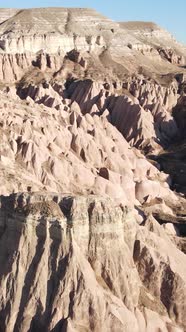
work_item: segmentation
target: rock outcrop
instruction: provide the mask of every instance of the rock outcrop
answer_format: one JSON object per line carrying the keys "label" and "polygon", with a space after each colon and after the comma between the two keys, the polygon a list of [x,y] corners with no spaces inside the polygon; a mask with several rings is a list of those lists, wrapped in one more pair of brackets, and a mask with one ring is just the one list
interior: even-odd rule
{"label": "rock outcrop", "polygon": [[[186,289],[185,282],[185,263],[186,257],[173,245],[164,231],[153,218],[146,220],[146,226],[138,226],[131,211],[126,210],[124,206],[117,206],[112,200],[94,196],[80,197],[61,196],[54,194],[32,194],[23,193],[11,195],[7,197],[1,197],[0,224],[1,237],[0,242],[1,253],[0,257],[1,265],[5,267],[1,272],[0,284],[3,291],[0,296],[0,305],[1,331],[8,331],[76,331],[84,330],[97,331],[131,331],[142,332],[155,330],[181,332],[186,324],[184,316],[185,309],[184,298]],[[174,298],[174,304],[170,300]]]}
{"label": "rock outcrop", "polygon": [[[2,94],[2,111],[0,116],[1,130],[1,175],[5,180],[0,192],[4,194],[13,191],[25,190],[31,185],[33,190],[44,187],[48,190],[68,192],[106,194],[116,199],[124,201],[129,205],[135,203],[135,188],[143,181],[149,181],[149,185],[155,181],[163,197],[172,194],[165,181],[166,177],[155,167],[145,159],[141,153],[131,149],[126,140],[108,120],[105,112],[100,116],[87,114],[83,115],[77,103],[61,98],[61,103],[57,109],[37,104],[30,97],[23,103],[19,98],[10,100],[8,96]],[[43,103],[51,106],[57,99],[49,97],[46,88],[46,96],[42,95]],[[148,193],[149,187],[140,197],[141,201]],[[42,90],[32,90],[36,97],[35,93]],[[11,176],[15,181],[8,181]]]}
{"label": "rock outcrop", "polygon": [[[60,65],[67,54],[72,58],[72,50],[79,52],[85,52],[90,55],[87,64],[90,68],[95,67],[91,74],[99,76],[100,72],[105,73],[105,77],[109,76],[114,77],[124,77],[127,73],[133,74],[142,70],[149,73],[158,75],[166,71],[171,72],[180,71],[179,66],[184,66],[185,62],[185,48],[180,44],[178,44],[170,34],[154,24],[134,23],[120,23],[114,22],[108,19],[91,9],[57,8],[38,8],[34,9],[14,10],[0,9],[0,79],[8,82],[13,81],[17,81],[34,66],[38,64],[38,67],[43,70],[50,68],[52,72],[60,70]],[[79,62],[84,65],[84,60]]]}
{"label": "rock outcrop", "polygon": [[[104,114],[109,110],[108,119],[119,130],[131,145],[149,152],[150,150],[158,149],[158,145],[166,145],[172,141],[178,134],[178,128],[176,122],[170,112],[170,111],[177,102],[179,94],[177,93],[178,87],[177,83],[173,82],[169,88],[165,88],[158,84],[146,82],[147,81],[141,79],[135,80],[135,78],[132,82],[122,83],[119,87],[114,84],[102,84],[94,82],[90,80],[76,81],[71,84],[68,90],[68,97],[77,102],[84,113],[97,114]],[[118,96],[118,88],[121,90]],[[125,89],[127,86],[128,90]]]}

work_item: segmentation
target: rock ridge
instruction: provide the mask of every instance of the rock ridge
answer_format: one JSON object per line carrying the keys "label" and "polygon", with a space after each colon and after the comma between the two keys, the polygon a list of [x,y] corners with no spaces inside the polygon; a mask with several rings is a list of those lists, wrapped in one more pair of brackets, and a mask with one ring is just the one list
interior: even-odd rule
{"label": "rock ridge", "polygon": [[[42,193],[18,193],[5,197],[1,196],[0,221],[1,236],[0,241],[1,252],[0,259],[5,268],[1,273],[1,288],[7,291],[6,298],[1,293],[0,304],[1,328],[5,331],[35,331],[39,330],[57,331],[58,326],[65,331],[76,331],[87,328],[94,331],[124,331],[139,331],[143,332],[158,328],[164,331],[184,331],[172,321],[183,322],[182,316],[175,316],[172,306],[167,302],[165,289],[169,284],[169,276],[173,278],[170,290],[175,296],[179,292],[179,288],[184,289],[182,274],[185,268],[174,271],[176,262],[173,255],[168,267],[166,255],[170,258],[170,254],[166,251],[159,256],[154,256],[158,248],[153,246],[147,251],[146,242],[159,240],[159,245],[165,246],[170,241],[162,229],[159,234],[160,227],[154,219],[148,222],[148,227],[140,226],[136,223],[132,212],[121,206],[117,206],[111,199],[94,196],[76,196],[72,197],[50,193],[46,195]],[[159,267],[157,259],[161,261],[162,275],[158,284],[153,282],[146,284],[148,279],[142,280],[143,268],[147,268],[148,278],[153,278],[152,273]],[[177,258],[184,261],[185,257],[172,243],[171,247]],[[14,315],[8,317],[8,302],[11,295],[11,310],[14,310]],[[184,313],[178,296],[175,303],[179,308],[180,315]],[[147,231],[151,223],[156,229],[155,233]],[[14,293],[12,297],[9,286],[15,282]],[[156,285],[161,291],[161,299],[157,295]],[[5,253],[11,259],[4,261]],[[112,249],[107,245],[112,239]],[[16,270],[16,265],[19,261],[20,269]],[[158,305],[160,312],[158,316],[156,312]],[[150,256],[152,267],[148,267],[149,262]],[[167,316],[167,309],[173,321]],[[22,278],[25,285],[22,289]],[[68,218],[62,213],[66,211]],[[72,224],[69,224],[69,215]],[[59,311],[59,306],[64,309]],[[164,274],[168,275],[165,280]]]}

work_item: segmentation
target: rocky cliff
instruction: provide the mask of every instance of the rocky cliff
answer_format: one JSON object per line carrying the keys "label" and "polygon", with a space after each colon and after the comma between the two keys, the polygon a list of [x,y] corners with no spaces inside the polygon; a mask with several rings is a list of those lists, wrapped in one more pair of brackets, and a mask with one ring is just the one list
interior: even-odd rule
{"label": "rocky cliff", "polygon": [[184,332],[186,328],[185,312],[186,274],[185,264],[186,242],[186,203],[184,193],[185,182],[184,178],[185,80],[186,74],[185,63],[186,51],[184,46],[176,42],[170,34],[152,22],[114,22],[89,9],[40,8],[24,10],[0,9],[0,219],[0,332],[86,332],[90,331],[99,332]]}
{"label": "rocky cliff", "polygon": [[[104,17],[93,10],[89,9],[45,8],[22,10],[0,10],[1,21],[0,30],[0,79],[7,81],[18,81],[37,61],[38,56],[43,53],[43,62],[45,57],[54,58],[54,62],[65,57],[65,55],[73,49],[84,52],[89,59],[90,65],[97,59],[97,65],[106,67],[110,66],[110,76],[116,76],[135,72],[142,69],[147,71],[156,73],[171,72],[178,69],[176,65],[185,65],[185,47],[177,43],[170,34],[154,24],[134,23],[116,23]],[[56,71],[56,67],[52,65],[50,60],[48,60],[48,66],[52,71]],[[57,70],[59,70],[61,65],[61,61],[59,61]],[[106,77],[105,68],[103,71]]]}
{"label": "rocky cliff", "polygon": [[132,331],[184,331],[176,324],[186,325],[184,316],[185,308],[184,304],[185,292],[185,255],[179,251],[169,238],[162,227],[152,217],[148,217],[144,226],[138,226],[132,213],[122,205],[118,206],[110,199],[92,196],[66,196],[47,193],[29,194],[23,193],[1,198],[0,223],[1,237],[0,242],[1,252],[0,259],[2,268],[0,281],[2,291],[0,296],[1,312],[1,331]]}

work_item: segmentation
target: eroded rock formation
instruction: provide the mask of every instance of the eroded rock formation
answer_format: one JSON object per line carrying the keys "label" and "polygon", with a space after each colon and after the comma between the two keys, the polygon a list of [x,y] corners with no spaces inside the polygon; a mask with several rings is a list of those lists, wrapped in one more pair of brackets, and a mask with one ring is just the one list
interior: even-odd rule
{"label": "eroded rock formation", "polygon": [[184,332],[186,328],[185,312],[186,308],[186,239],[186,203],[184,195],[175,191],[186,184],[184,176],[184,141],[179,152],[179,140],[184,138],[185,122],[185,47],[175,41],[169,33],[150,22],[134,22],[116,23],[89,9],[40,8],[25,10],[14,10],[0,9],[0,218],[0,332],[78,332],[82,331],[107,332]]}
{"label": "eroded rock formation", "polygon": [[[91,196],[84,197],[80,196],[72,197],[47,193],[29,194],[23,193],[11,195],[6,198],[1,196],[0,223],[1,236],[0,243],[1,251],[0,260],[3,267],[0,284],[2,291],[0,296],[1,312],[1,330],[6,331],[14,330],[19,331],[73,331],[87,330],[100,331],[153,331],[157,330],[166,331],[183,331],[175,323],[185,326],[184,315],[185,308],[183,304],[185,295],[185,255],[178,250],[171,242],[163,229],[152,216],[148,218],[145,226],[138,226],[132,213],[122,205],[116,206],[113,200],[107,198]],[[14,314],[8,317],[9,303]]]}

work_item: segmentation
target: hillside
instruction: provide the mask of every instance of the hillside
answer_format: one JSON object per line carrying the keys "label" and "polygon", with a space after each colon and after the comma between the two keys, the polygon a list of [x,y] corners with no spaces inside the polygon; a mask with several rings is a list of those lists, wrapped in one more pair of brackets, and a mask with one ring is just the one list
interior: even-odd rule
{"label": "hillside", "polygon": [[186,238],[185,161],[186,49],[166,31],[152,22],[115,22],[91,9],[77,8],[39,8],[35,9],[0,9],[0,267],[0,332],[184,332],[186,328]]}

